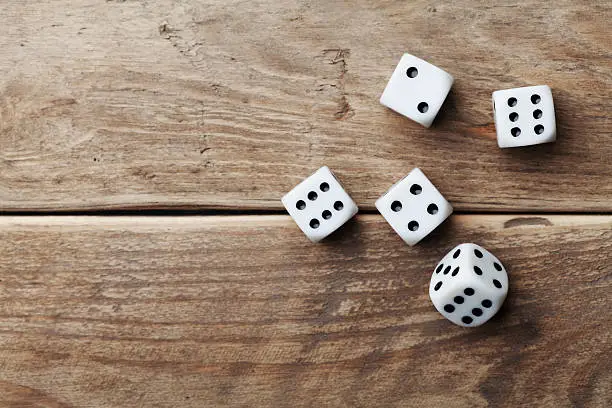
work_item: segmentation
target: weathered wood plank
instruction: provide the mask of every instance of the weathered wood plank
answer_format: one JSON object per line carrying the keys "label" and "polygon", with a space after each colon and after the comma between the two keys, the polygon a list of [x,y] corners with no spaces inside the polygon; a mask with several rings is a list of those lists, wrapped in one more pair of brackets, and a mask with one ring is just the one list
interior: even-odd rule
{"label": "weathered wood plank", "polygon": [[[476,407],[485,406],[603,407],[612,405],[612,340],[611,336],[612,216],[455,216],[422,245],[407,248],[378,215],[360,216],[321,245],[310,244],[287,216],[147,218],[109,217],[0,217],[0,406],[202,407],[207,406],[282,407],[363,406],[389,407],[430,406]],[[492,250],[508,268],[512,290],[501,313],[481,328],[465,329],[451,324],[436,313],[427,296],[430,271],[446,250],[465,240],[477,242]]]}
{"label": "weathered wood plank", "polygon": [[[608,119],[612,104],[608,91],[612,86],[611,33],[612,8],[609,1],[564,0],[551,3],[527,0],[496,6],[463,0],[439,5],[426,1],[303,2],[290,0],[245,1],[23,1],[9,0],[0,3],[4,23],[0,46],[0,210],[68,210],[142,208],[215,208],[280,209],[280,196],[323,163],[335,169],[361,207],[372,209],[375,198],[413,167],[421,166],[458,210],[536,211],[612,211],[612,149]],[[553,88],[560,139],[555,144],[525,149],[501,150],[496,147],[491,102],[492,90],[545,83]],[[452,72],[457,81],[433,129],[427,130],[378,105],[378,97],[403,51],[412,52]]]}

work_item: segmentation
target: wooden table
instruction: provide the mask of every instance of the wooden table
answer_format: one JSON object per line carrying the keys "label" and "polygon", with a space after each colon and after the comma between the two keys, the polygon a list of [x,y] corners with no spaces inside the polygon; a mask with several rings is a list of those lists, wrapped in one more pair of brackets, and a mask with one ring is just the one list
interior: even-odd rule
{"label": "wooden table", "polygon": [[[604,0],[521,1],[493,6],[491,2],[313,1],[79,0],[31,1],[0,1],[0,240],[0,407],[608,407],[612,406],[612,148],[609,114],[612,109],[612,3]],[[481,328],[467,329],[450,324],[432,307],[426,291],[433,266],[446,251],[460,242],[477,242],[494,252],[508,267],[512,291],[499,315]],[[322,244],[310,244],[283,210],[279,197],[324,163],[333,169],[360,207],[360,214]],[[375,211],[374,200],[413,167],[421,167],[456,209],[456,213],[421,244],[408,248]],[[496,145],[491,98],[493,90],[546,83],[554,90],[558,142],[529,148],[500,150]],[[457,80],[433,127],[427,130],[381,106],[377,101],[398,59],[407,50],[451,72]]]}

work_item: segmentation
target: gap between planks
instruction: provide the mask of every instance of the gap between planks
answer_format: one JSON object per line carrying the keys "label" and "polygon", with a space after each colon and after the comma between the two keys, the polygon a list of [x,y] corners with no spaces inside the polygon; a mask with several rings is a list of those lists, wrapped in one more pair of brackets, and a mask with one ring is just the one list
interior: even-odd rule
{"label": "gap between planks", "polygon": [[[164,216],[117,216],[83,215],[9,216],[0,216],[0,228],[13,226],[62,225],[88,226],[101,225],[118,225],[124,227],[158,227],[164,224],[180,227],[199,228],[203,226],[217,224],[221,221],[226,225],[241,223],[247,228],[249,224],[261,226],[264,221],[273,224],[292,224],[293,222],[290,216],[286,214],[265,214],[261,215],[228,215],[224,216],[208,215],[176,216],[172,217]],[[497,226],[502,225],[506,228],[528,226],[574,226],[612,222],[612,214],[597,215],[593,214],[578,215],[572,214],[568,215],[558,214],[540,216],[536,214],[454,214],[439,227],[443,228],[451,219],[461,224],[476,222],[483,225]],[[382,216],[375,214],[358,214],[353,218],[370,223],[375,222],[386,223]]]}
{"label": "gap between planks", "polygon": [[[0,217],[66,217],[70,216],[103,217],[176,217],[210,216],[266,216],[281,215],[288,216],[287,212],[283,210],[264,210],[208,209],[124,209],[122,210],[99,210],[65,211],[60,210],[54,211],[0,211]],[[583,211],[571,212],[543,211],[518,212],[500,211],[466,211],[460,210],[453,212],[451,216],[462,215],[484,216],[491,215],[511,216],[516,217],[545,216],[603,216],[612,215],[612,212]],[[359,211],[357,215],[381,215],[375,210],[365,209]]]}

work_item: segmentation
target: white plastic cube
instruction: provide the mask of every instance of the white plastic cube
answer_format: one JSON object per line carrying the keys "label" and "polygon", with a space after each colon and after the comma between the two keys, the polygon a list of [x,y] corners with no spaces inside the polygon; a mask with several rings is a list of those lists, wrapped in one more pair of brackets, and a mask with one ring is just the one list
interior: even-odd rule
{"label": "white plastic cube", "polygon": [[498,144],[500,148],[526,146],[556,141],[556,125],[553,99],[550,87],[542,85],[502,90],[493,92],[493,105]]}
{"label": "white plastic cube", "polygon": [[441,260],[432,273],[429,289],[429,295],[436,309],[449,320],[458,325],[466,327],[475,327],[483,324],[496,314],[505,300],[508,290],[508,275],[502,263],[492,254],[481,246],[471,243],[464,243],[454,248]]}
{"label": "white plastic cube", "polygon": [[437,189],[429,180],[420,169],[415,168],[404,178],[395,184],[382,196],[376,201],[375,206],[385,219],[403,240],[409,245],[414,245],[430,233],[452,213],[453,208]]}
{"label": "white plastic cube", "polygon": [[380,99],[380,103],[389,108],[417,122],[426,127],[430,127],[451,88],[454,81],[453,77],[443,70],[421,59],[407,53],[404,54],[392,75]]}
{"label": "white plastic cube", "polygon": [[299,184],[283,197],[281,201],[293,219],[308,238],[314,242],[318,242],[339,228],[358,212],[357,206],[328,167],[324,166]]}

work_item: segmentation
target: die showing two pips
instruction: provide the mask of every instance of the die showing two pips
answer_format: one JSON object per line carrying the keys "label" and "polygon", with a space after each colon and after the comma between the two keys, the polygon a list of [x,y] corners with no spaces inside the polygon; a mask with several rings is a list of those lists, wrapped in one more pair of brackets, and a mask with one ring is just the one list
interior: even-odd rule
{"label": "die showing two pips", "polygon": [[397,112],[417,122],[426,127],[430,127],[433,122],[453,84],[454,78],[443,70],[421,59],[406,53],[402,57],[386,86],[380,99],[380,103]]}

